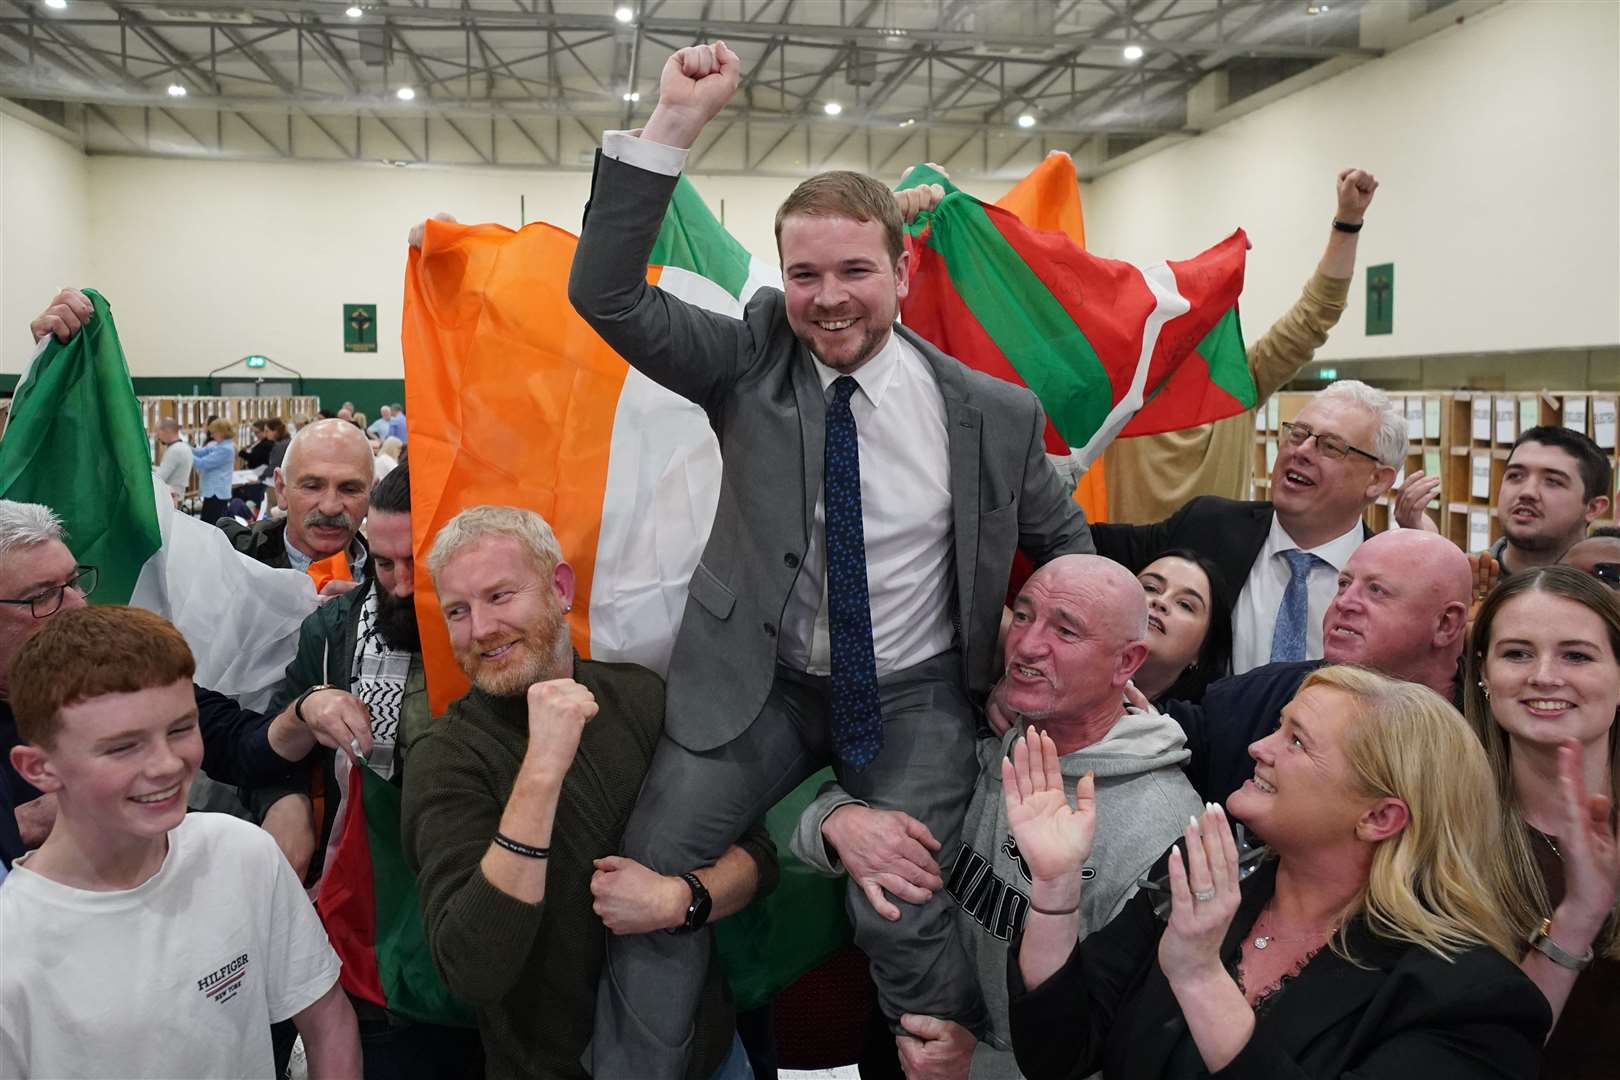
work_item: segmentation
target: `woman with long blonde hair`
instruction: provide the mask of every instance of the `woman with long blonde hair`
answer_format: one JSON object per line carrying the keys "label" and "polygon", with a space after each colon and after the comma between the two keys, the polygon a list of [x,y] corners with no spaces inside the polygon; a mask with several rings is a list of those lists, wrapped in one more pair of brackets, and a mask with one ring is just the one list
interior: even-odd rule
{"label": "woman with long blonde hair", "polygon": [[1240,855],[1222,809],[1212,804],[1166,857],[1168,916],[1157,915],[1151,883],[1103,930],[1077,942],[1077,905],[1094,829],[1092,786],[1082,780],[1073,810],[1052,775],[1050,739],[1033,735],[1018,743],[1004,779],[1010,827],[1031,877],[1029,915],[1009,967],[1011,1030],[1020,1069],[1031,1080],[1085,1077],[1100,1069],[1110,1080],[1179,1080],[1205,1076],[1536,1077],[1550,1012],[1535,986],[1516,965],[1522,951],[1501,906],[1500,824],[1492,775],[1481,744],[1455,709],[1430,689],[1347,666],[1313,672],[1283,712],[1280,729],[1251,746],[1256,775],[1228,800],[1232,816],[1265,838],[1271,858]]}
{"label": "woman with long blonde hair", "polygon": [[1464,707],[1487,751],[1500,796],[1508,914],[1523,955],[1522,967],[1544,992],[1556,1022],[1546,1048],[1542,1075],[1565,1080],[1620,1076],[1620,846],[1616,846],[1615,798],[1620,782],[1620,599],[1597,578],[1557,565],[1516,574],[1504,581],[1483,603],[1473,627]]}

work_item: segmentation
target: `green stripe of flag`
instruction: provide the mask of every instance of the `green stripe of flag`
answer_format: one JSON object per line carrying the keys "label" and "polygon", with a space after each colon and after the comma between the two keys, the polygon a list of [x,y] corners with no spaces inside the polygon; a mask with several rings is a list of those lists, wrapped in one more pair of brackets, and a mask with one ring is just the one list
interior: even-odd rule
{"label": "green stripe of flag", "polygon": [[32,365],[16,392],[0,452],[0,498],[47,505],[57,513],[67,530],[69,546],[78,562],[98,567],[97,603],[128,604],[142,567],[161,545],[149,444],[109,306],[98,292],[85,290],[95,309],[91,321],[65,344],[53,338]]}
{"label": "green stripe of flag", "polygon": [[951,195],[922,219],[931,223],[926,243],[944,259],[951,283],[959,296],[1028,387],[1037,395],[1055,429],[1072,446],[1084,446],[1106,419],[1115,401],[1112,385],[1100,357],[1068,311],[1000,232],[982,204],[966,195]]}
{"label": "green stripe of flag", "polygon": [[714,216],[687,176],[681,175],[649,260],[649,264],[679,267],[715,282],[738,300],[748,279],[751,257],[747,251]]}
{"label": "green stripe of flag", "polygon": [[1238,307],[1232,306],[1199,345],[1196,351],[1207,363],[1210,381],[1228,393],[1246,409],[1253,408],[1258,398],[1257,389],[1247,360],[1240,323]]}

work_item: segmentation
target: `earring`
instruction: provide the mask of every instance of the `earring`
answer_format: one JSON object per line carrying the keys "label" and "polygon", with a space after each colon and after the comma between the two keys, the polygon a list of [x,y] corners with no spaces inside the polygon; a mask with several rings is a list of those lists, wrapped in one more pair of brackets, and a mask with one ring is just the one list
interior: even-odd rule
{"label": "earring", "polygon": [[572,609],[572,605],[568,604],[563,607],[563,611],[566,615],[566,613],[570,613]]}
{"label": "earring", "polygon": [[1489,689],[1482,679],[1478,680],[1477,684],[1481,690],[1483,695],[1488,702],[1490,695]]}

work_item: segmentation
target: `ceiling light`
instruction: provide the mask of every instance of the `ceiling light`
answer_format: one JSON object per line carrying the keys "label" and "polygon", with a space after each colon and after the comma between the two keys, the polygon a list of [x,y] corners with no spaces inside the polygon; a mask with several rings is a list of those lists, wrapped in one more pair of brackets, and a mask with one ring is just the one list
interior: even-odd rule
{"label": "ceiling light", "polygon": [[900,122],[898,126],[902,128],[907,128],[915,125],[917,119],[913,117]]}
{"label": "ceiling light", "polygon": [[177,84],[170,84],[167,88],[167,92],[169,96],[177,98],[186,96],[187,90],[183,85]]}
{"label": "ceiling light", "polygon": [[350,5],[345,12],[346,16],[351,19],[360,19],[363,15],[363,10],[357,5]]}
{"label": "ceiling light", "polygon": [[1033,127],[1036,123],[1036,117],[1029,113],[1024,113],[1017,117],[1017,123],[1019,127],[1027,129]]}
{"label": "ceiling light", "polygon": [[396,90],[396,96],[399,100],[406,101],[412,101],[417,94],[411,86],[402,86]]}
{"label": "ceiling light", "polygon": [[1306,11],[1307,15],[1317,15],[1329,12],[1329,5],[1324,2],[1312,2],[1307,4]]}
{"label": "ceiling light", "polygon": [[1122,51],[1123,58],[1127,61],[1134,62],[1140,60],[1144,54],[1144,50],[1140,45],[1134,44],[1129,44],[1124,47]]}
{"label": "ceiling light", "polygon": [[614,14],[615,19],[619,22],[625,24],[631,23],[634,18],[634,12],[629,6],[620,6],[615,9]]}
{"label": "ceiling light", "polygon": [[837,116],[841,114],[842,110],[842,106],[839,102],[833,101],[829,101],[824,104],[824,111],[827,116]]}
{"label": "ceiling light", "polygon": [[55,10],[64,10],[67,6],[67,0],[45,0],[45,6]]}
{"label": "ceiling light", "polygon": [[636,91],[627,91],[621,96],[625,102],[639,102],[641,95]]}

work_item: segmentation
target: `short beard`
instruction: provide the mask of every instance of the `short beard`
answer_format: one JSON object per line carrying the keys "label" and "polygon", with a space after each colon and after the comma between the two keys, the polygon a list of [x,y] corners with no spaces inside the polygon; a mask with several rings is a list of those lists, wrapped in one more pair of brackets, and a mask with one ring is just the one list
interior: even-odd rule
{"label": "short beard", "polygon": [[572,669],[572,644],[567,620],[559,610],[554,620],[532,627],[523,634],[520,643],[530,653],[526,663],[499,671],[485,671],[479,644],[475,642],[469,652],[456,652],[456,660],[471,682],[482,691],[493,696],[510,696],[524,693],[531,685],[548,679],[568,676]]}
{"label": "short beard", "polygon": [[839,365],[831,363],[819,355],[809,337],[799,336],[799,340],[816,359],[833,370],[846,373],[855,370],[876,355],[886,342],[885,334],[894,332],[892,326],[874,329],[870,328],[862,335],[861,348],[855,359]]}
{"label": "short beard", "polygon": [[394,651],[420,653],[421,647],[414,598],[398,598],[378,583],[376,587],[376,628],[383,642]]}

